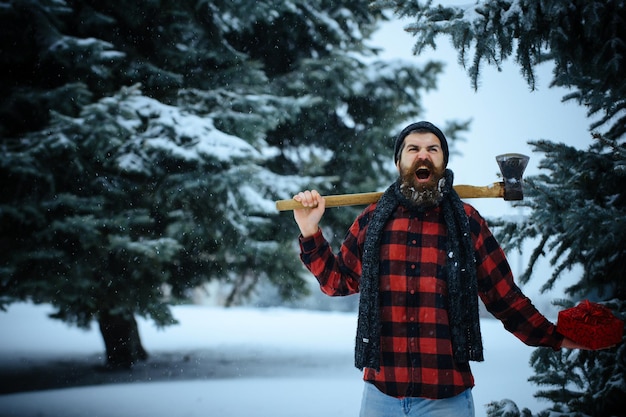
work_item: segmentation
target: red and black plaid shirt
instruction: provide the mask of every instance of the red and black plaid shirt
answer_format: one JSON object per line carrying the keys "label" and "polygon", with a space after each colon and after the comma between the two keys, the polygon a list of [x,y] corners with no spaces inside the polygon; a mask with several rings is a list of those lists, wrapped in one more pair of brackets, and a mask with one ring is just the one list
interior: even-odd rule
{"label": "red and black plaid shirt", "polygon": [[[446,258],[446,228],[440,207],[419,214],[400,206],[386,224],[380,244],[380,271],[381,333],[380,372],[365,367],[364,379],[374,384],[382,392],[395,397],[421,397],[438,399],[454,396],[475,385],[469,365],[456,363],[453,357],[447,309]],[[559,348],[563,338],[556,330],[555,326],[540,314],[514,283],[510,267],[502,250],[488,228],[486,222],[472,206],[464,204],[469,220],[475,252],[479,295],[488,310],[503,323],[505,327],[527,345]],[[300,238],[301,258],[306,267],[316,276],[323,292],[331,296],[342,296],[359,292],[362,253],[368,222],[376,205],[371,205],[363,211],[350,228],[338,254],[335,255],[320,231],[309,238]]]}

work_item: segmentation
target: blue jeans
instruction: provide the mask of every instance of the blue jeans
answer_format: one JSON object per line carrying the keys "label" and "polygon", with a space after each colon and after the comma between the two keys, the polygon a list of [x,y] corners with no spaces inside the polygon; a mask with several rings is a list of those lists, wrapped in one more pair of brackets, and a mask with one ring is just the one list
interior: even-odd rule
{"label": "blue jeans", "polygon": [[473,398],[471,388],[454,397],[436,400],[425,398],[396,398],[380,392],[372,383],[366,382],[363,394],[360,413],[360,417],[475,417]]}

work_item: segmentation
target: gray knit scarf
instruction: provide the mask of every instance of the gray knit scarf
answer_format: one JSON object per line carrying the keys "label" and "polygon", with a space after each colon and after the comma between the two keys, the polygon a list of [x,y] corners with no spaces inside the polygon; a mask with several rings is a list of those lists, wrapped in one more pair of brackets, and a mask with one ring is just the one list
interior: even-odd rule
{"label": "gray knit scarf", "polygon": [[[447,230],[447,261],[448,313],[454,357],[457,364],[483,360],[483,351],[478,312],[478,297],[474,253],[468,219],[459,196],[453,188],[453,172],[447,168],[444,175],[445,182],[443,187],[441,205]],[[411,204],[400,192],[398,180],[386,190],[377,204],[369,221],[363,250],[358,321],[355,352],[355,366],[361,370],[365,367],[380,370],[380,333],[381,329],[379,293],[379,263],[380,241],[385,225],[400,203],[410,208]]]}

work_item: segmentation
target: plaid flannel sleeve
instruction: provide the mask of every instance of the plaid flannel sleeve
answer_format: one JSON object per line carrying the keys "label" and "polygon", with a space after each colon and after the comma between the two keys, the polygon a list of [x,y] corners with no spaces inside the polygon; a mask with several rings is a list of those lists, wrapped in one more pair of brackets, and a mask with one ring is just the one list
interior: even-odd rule
{"label": "plaid flannel sleeve", "polygon": [[300,257],[303,263],[316,278],[320,285],[321,290],[326,294],[332,296],[343,296],[358,293],[361,271],[361,252],[364,236],[364,218],[362,214],[353,224],[347,233],[345,238],[337,255],[334,254],[328,242],[324,237],[321,229],[314,235],[304,239],[301,235],[299,239],[300,247]]}
{"label": "plaid flannel sleeve", "polygon": [[471,232],[474,240],[476,260],[479,295],[489,312],[502,322],[505,328],[526,344],[530,346],[541,346],[550,347],[556,350],[560,348],[564,337],[556,331],[556,326],[538,311],[529,298],[524,295],[521,290],[514,282],[512,272],[504,253],[497,241],[490,231],[486,222],[474,209],[468,211]]}

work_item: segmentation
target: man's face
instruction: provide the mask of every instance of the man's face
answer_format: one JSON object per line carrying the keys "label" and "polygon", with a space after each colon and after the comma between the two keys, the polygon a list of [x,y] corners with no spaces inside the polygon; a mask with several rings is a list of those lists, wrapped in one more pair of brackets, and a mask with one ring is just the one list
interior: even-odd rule
{"label": "man's face", "polygon": [[[401,153],[397,163],[397,167],[402,180],[403,193],[410,199],[418,203],[432,203],[431,199],[439,197],[439,181],[443,177],[445,169],[444,162],[444,154],[439,139],[435,134],[428,132],[422,133],[411,133],[405,137]],[[435,192],[436,196],[432,195]]]}

